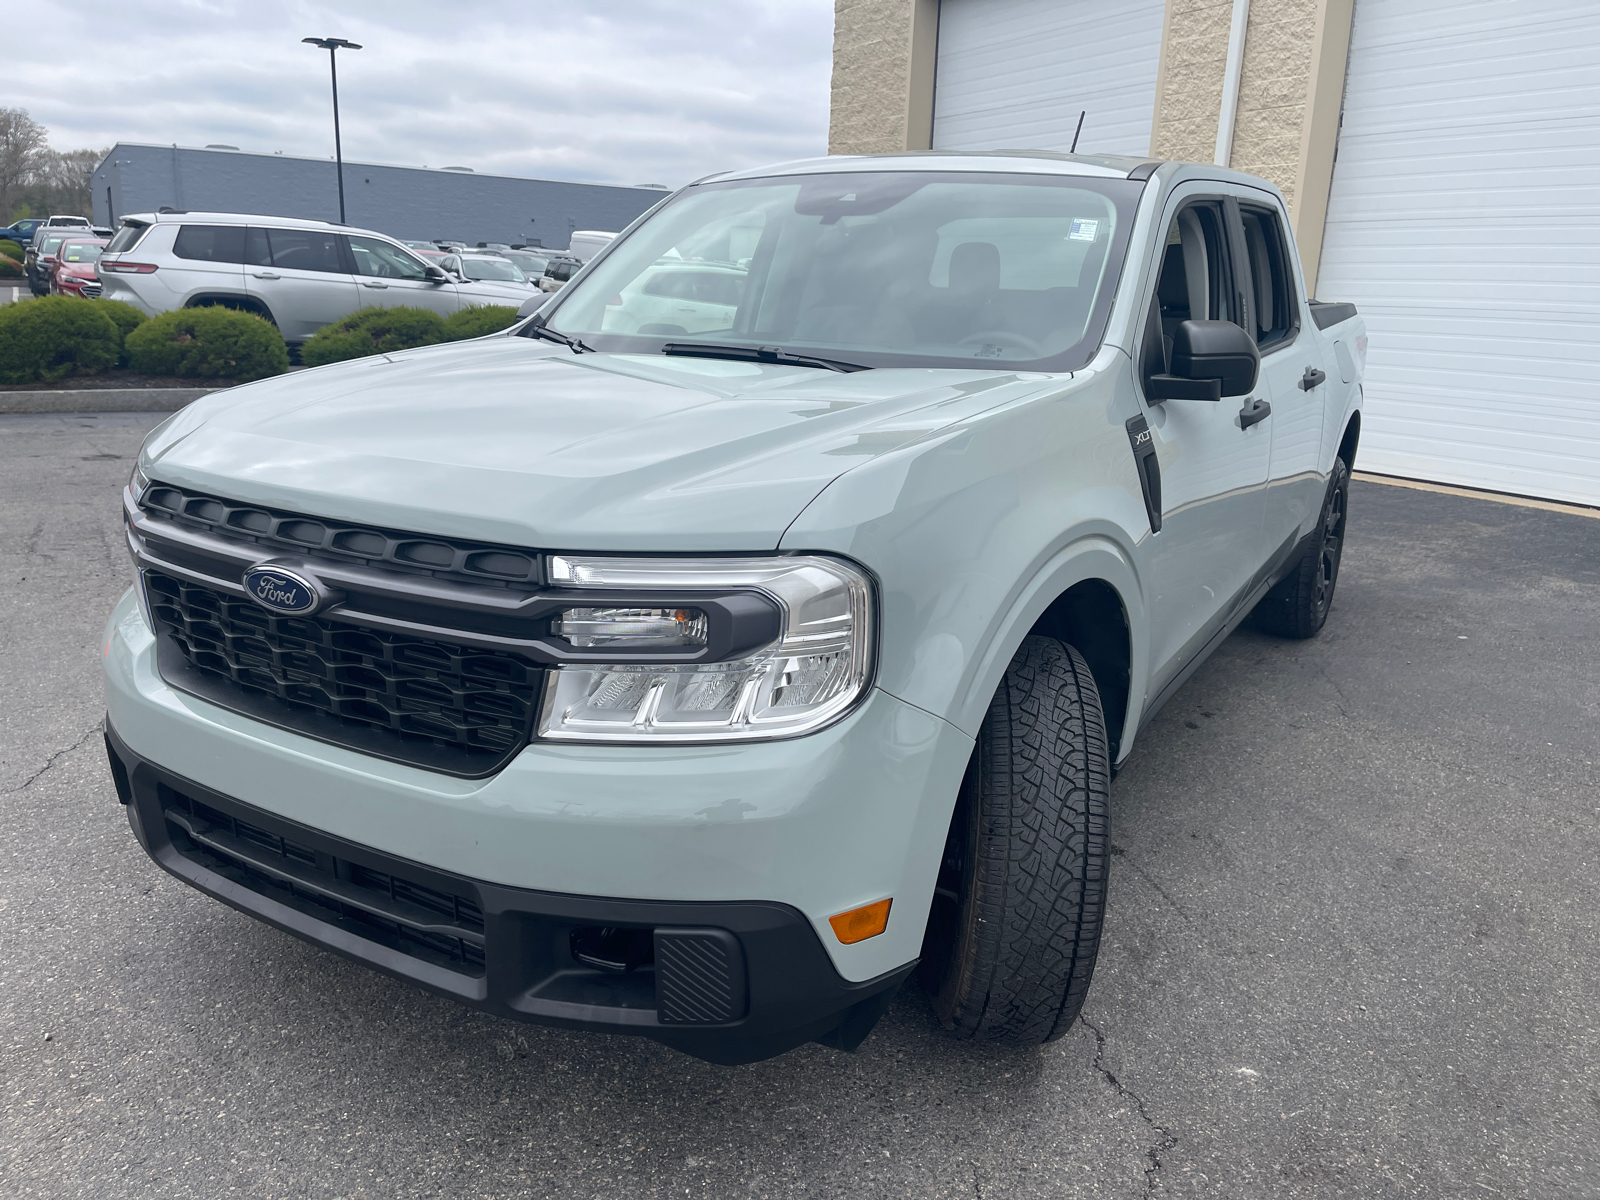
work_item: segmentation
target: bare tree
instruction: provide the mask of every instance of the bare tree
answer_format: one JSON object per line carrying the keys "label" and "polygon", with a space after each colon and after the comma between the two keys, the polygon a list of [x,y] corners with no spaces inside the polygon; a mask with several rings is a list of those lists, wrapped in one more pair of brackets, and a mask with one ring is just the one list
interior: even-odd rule
{"label": "bare tree", "polygon": [[32,181],[35,192],[56,212],[90,216],[92,211],[92,175],[107,153],[103,150],[83,149],[61,152],[46,149],[39,154]]}
{"label": "bare tree", "polygon": [[41,153],[46,149],[46,130],[29,116],[27,110],[20,108],[0,108],[0,219],[10,222],[20,189],[32,183]]}

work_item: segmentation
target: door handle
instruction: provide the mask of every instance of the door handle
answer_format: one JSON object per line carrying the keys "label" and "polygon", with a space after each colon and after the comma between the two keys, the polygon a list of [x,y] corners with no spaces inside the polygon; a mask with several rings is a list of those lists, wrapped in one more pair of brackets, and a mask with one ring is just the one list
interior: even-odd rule
{"label": "door handle", "polygon": [[387,284],[380,282],[362,280],[362,286],[369,288],[381,289],[388,288]]}
{"label": "door handle", "polygon": [[1271,413],[1270,403],[1261,399],[1251,399],[1244,406],[1239,414],[1240,428],[1244,430],[1266,419]]}
{"label": "door handle", "polygon": [[1300,390],[1309,391],[1322,384],[1326,378],[1325,372],[1311,367],[1307,367],[1302,378],[1299,382]]}
{"label": "door handle", "polygon": [[253,272],[254,277],[259,279],[274,280],[282,278],[278,274],[270,272]]}

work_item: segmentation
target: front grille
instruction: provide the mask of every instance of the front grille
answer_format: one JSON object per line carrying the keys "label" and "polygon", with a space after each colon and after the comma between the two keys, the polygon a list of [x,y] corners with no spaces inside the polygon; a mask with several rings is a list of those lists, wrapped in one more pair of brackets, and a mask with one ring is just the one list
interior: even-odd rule
{"label": "front grille", "polygon": [[[224,706],[323,740],[415,765],[466,775],[490,774],[518,751],[529,737],[543,672],[537,666],[515,655],[344,624],[319,616],[275,616],[249,600],[147,569],[145,579],[149,603],[163,640],[182,655],[175,663],[165,654],[161,666],[168,679]],[[169,662],[179,675],[197,676],[212,686],[192,686],[168,673]]]}
{"label": "front grille", "polygon": [[457,580],[504,587],[527,586],[539,583],[539,556],[524,550],[486,543],[404,533],[229,501],[157,482],[146,490],[139,503],[147,515],[171,520],[238,541],[246,541],[269,548]]}
{"label": "front grille", "polygon": [[102,284],[97,281],[89,281],[82,284],[80,290],[83,296],[89,298],[98,298],[102,292]]}
{"label": "front grille", "polygon": [[450,892],[316,850],[291,835],[227,813],[162,783],[158,796],[174,848],[186,858],[248,889],[364,939],[466,976],[484,975],[484,922],[480,905],[474,897]]}

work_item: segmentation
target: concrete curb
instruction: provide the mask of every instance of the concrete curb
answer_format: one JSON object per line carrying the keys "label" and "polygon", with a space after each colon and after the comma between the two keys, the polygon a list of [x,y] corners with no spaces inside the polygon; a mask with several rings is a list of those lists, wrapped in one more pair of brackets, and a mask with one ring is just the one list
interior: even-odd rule
{"label": "concrete curb", "polygon": [[161,412],[175,411],[212,392],[225,389],[198,387],[194,388],[124,388],[12,391],[0,391],[0,413]]}

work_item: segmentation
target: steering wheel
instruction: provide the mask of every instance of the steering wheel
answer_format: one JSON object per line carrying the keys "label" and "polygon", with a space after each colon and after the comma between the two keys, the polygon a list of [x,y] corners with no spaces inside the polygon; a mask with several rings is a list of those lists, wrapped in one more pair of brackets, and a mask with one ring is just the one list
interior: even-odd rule
{"label": "steering wheel", "polygon": [[1045,358],[1045,350],[1031,339],[1021,334],[1008,330],[992,330],[971,334],[957,342],[957,348],[965,348],[969,346],[996,345],[1008,345],[1021,350],[1031,358]]}

